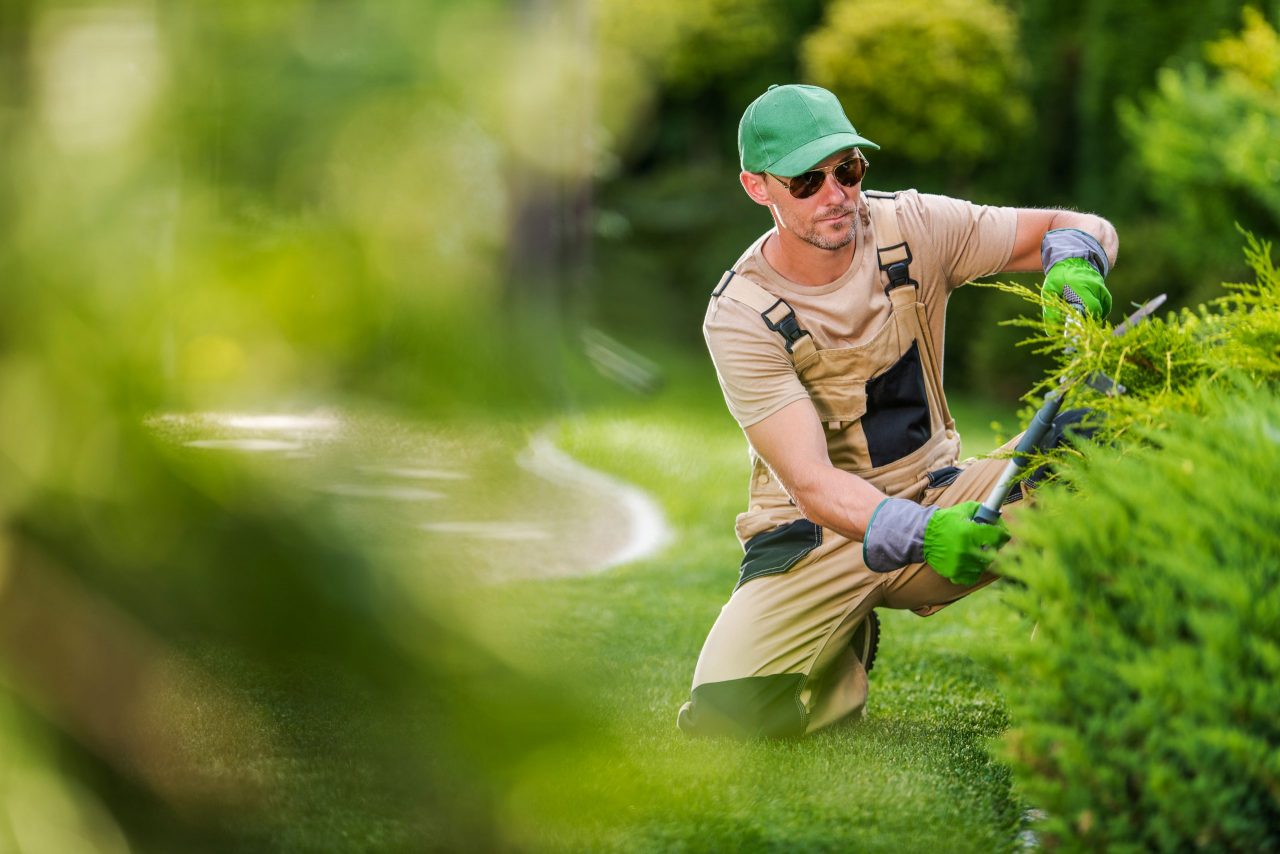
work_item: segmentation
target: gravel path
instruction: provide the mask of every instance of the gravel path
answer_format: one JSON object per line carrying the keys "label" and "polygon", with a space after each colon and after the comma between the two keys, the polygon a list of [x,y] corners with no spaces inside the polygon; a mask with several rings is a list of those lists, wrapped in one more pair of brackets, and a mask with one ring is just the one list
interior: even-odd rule
{"label": "gravel path", "polygon": [[500,427],[445,427],[410,423],[384,415],[327,410],[293,414],[229,413],[167,414],[149,420],[156,433],[214,464],[231,458],[260,472],[274,488],[304,491],[315,503],[315,512],[331,513],[364,542],[411,574],[446,569],[484,580],[563,577],[603,571],[657,554],[670,540],[670,529],[657,502],[643,490],[583,465],[555,447],[549,436]]}

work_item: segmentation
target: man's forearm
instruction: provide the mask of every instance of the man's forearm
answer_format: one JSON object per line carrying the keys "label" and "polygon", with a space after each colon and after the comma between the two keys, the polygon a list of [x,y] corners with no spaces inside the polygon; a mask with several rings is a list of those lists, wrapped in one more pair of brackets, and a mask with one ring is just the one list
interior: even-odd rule
{"label": "man's forearm", "polygon": [[811,521],[853,540],[862,540],[876,508],[887,496],[868,481],[855,475],[833,467],[827,467],[814,472],[810,480],[795,489],[792,496],[802,514]]}

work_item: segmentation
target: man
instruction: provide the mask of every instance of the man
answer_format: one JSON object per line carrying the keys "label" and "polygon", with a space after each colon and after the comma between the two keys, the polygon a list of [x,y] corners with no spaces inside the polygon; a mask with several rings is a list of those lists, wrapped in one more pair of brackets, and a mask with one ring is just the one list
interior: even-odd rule
{"label": "man", "polygon": [[678,724],[688,735],[796,736],[862,713],[867,695],[866,669],[875,650],[874,607],[909,609],[925,616],[995,580],[987,565],[1009,532],[970,518],[1005,466],[1002,459],[957,464],[959,440],[942,391],[943,316],[951,290],[972,279],[1000,272],[1046,270],[1045,290],[1078,298],[1089,311],[1105,317],[1111,303],[1104,282],[1119,244],[1112,225],[1097,216],[1068,211],[989,207],[909,190],[893,194],[861,190],[871,141],[857,134],[833,94],[815,86],[772,86],[748,107],[739,125],[740,181],[751,200],[770,209],[775,226],[748,248],[714,290],[703,329],[729,409],[749,439],[752,461],[749,509],[737,518],[737,533],[745,551],[737,587],[711,630],[697,664],[690,701],[680,709]]}

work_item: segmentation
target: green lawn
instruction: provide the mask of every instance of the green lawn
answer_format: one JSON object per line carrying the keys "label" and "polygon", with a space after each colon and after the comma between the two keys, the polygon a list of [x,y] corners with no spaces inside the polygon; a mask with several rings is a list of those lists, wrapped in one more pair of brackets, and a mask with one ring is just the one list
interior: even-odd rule
{"label": "green lawn", "polygon": [[[700,374],[650,399],[564,418],[558,426],[558,443],[579,460],[639,485],[658,496],[678,534],[676,543],[656,558],[593,577],[513,585],[506,591],[517,615],[538,615],[532,646],[596,717],[599,733],[575,749],[560,748],[519,769],[509,814],[516,840],[534,848],[632,850],[904,850],[989,851],[1013,848],[1022,810],[1011,793],[1009,774],[989,758],[987,744],[1008,724],[1004,704],[993,682],[1003,640],[1025,629],[999,605],[997,587],[925,620],[905,612],[882,612],[883,633],[865,721],[796,742],[748,744],[686,740],[675,727],[676,709],[686,696],[701,641],[735,582],[741,551],[732,533],[733,516],[745,505],[746,455],[744,439],[724,410],[713,381]],[[957,401],[955,407],[969,454],[992,447],[991,418],[1012,414],[982,403]]]}
{"label": "green lawn", "polygon": [[[672,362],[665,389],[651,397],[621,397],[559,418],[550,427],[557,444],[580,461],[649,490],[660,501],[676,534],[673,545],[649,560],[584,577],[463,584],[445,583],[444,560],[466,573],[467,554],[417,554],[360,515],[350,532],[366,554],[395,553],[401,579],[414,578],[395,594],[415,606],[418,617],[372,616],[408,643],[416,660],[404,691],[369,687],[369,676],[312,662],[282,669],[204,647],[195,656],[265,725],[264,752],[246,758],[218,757],[211,774],[238,767],[265,788],[259,811],[245,811],[230,820],[228,843],[208,850],[516,850],[987,851],[1015,849],[1023,807],[1012,793],[1009,772],[989,758],[988,743],[1008,725],[1005,705],[994,683],[1004,641],[1028,629],[1000,605],[998,586],[925,620],[905,612],[882,612],[882,640],[866,720],[795,742],[687,741],[674,726],[703,638],[736,581],[741,550],[733,534],[733,518],[746,502],[746,442],[725,411],[709,367]],[[992,419],[1012,423],[1012,408],[955,400],[968,454],[992,447]],[[478,501],[488,488],[495,513],[506,513],[517,500],[510,471],[479,466],[469,487]],[[517,451],[525,435],[546,425],[509,420],[486,426],[485,441]],[[461,449],[473,431],[461,424],[433,425],[434,436],[453,436]]]}

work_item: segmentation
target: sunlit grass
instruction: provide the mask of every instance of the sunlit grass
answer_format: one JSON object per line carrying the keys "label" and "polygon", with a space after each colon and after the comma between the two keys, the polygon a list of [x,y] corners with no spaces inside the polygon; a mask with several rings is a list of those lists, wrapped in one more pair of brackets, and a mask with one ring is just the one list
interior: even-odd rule
{"label": "sunlit grass", "polygon": [[[732,534],[732,519],[745,502],[746,447],[704,371],[687,379],[681,367],[672,378],[679,386],[657,399],[567,418],[559,426],[560,443],[576,457],[655,492],[677,530],[678,542],[659,557],[600,576],[523,585],[508,591],[523,614],[536,614],[538,646],[600,720],[605,739],[581,752],[543,756],[525,769],[513,795],[513,826],[532,847],[727,850],[997,850],[1011,846],[1021,812],[1011,795],[1008,774],[989,760],[984,743],[1007,725],[1004,704],[993,683],[1002,639],[1023,630],[997,604],[998,590],[987,591],[924,621],[906,612],[883,612],[884,632],[866,720],[793,743],[690,742],[675,729],[675,711],[685,698],[701,642],[736,580],[740,549]],[[980,401],[957,405],[963,429],[978,437],[968,448],[993,444],[985,424],[964,425],[999,410]]]}
{"label": "sunlit grass", "polygon": [[[924,620],[904,612],[882,612],[884,634],[866,720],[795,742],[687,741],[674,726],[702,640],[736,580],[740,552],[731,523],[745,501],[745,441],[725,412],[712,376],[701,361],[666,363],[666,388],[657,396],[625,398],[557,420],[550,435],[578,460],[649,490],[660,500],[676,536],[673,545],[651,559],[598,574],[535,580],[537,556],[511,581],[450,590],[449,606],[490,653],[539,682],[582,715],[551,720],[565,735],[508,760],[477,749],[475,727],[495,726],[495,744],[510,736],[512,721],[539,716],[524,694],[504,695],[504,680],[493,683],[496,702],[511,705],[495,718],[489,710],[459,710],[432,743],[470,757],[454,809],[478,809],[475,798],[495,797],[496,837],[535,850],[763,849],[996,850],[1011,846],[1020,816],[1005,769],[989,761],[984,744],[1006,726],[1006,711],[993,679],[1003,640],[1022,630],[998,605],[996,588]],[[286,678],[206,647],[200,658],[242,692],[246,703],[299,737],[255,764],[285,822],[249,822],[240,833],[288,848],[306,848],[334,832],[370,851],[449,837],[448,819],[433,807],[417,812],[383,794],[369,751],[387,734],[401,732],[405,721],[389,719],[342,676],[303,669]],[[541,425],[508,423],[483,431],[486,463],[468,468],[467,490],[476,497],[492,493],[495,510],[520,506],[519,489],[492,459],[518,453],[524,437]],[[993,443],[984,426],[1002,410],[980,401],[960,401],[954,406],[972,451]],[[421,566],[422,577],[402,589],[438,612],[443,591],[430,584],[432,566]],[[466,425],[431,426],[433,447],[466,447]],[[386,553],[393,528],[356,524],[367,548]],[[558,532],[566,539],[585,534],[596,520],[588,514]],[[460,545],[451,552],[465,563],[472,553]]]}

